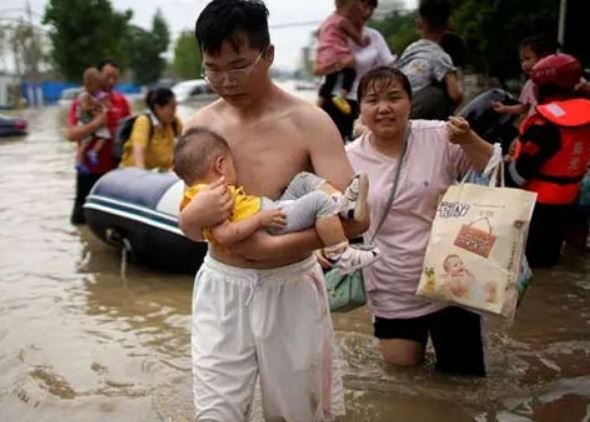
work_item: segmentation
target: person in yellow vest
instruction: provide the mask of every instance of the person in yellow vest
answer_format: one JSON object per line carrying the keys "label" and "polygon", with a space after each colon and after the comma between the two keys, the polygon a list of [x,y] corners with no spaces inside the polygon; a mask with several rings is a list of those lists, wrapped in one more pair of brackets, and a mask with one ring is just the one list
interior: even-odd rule
{"label": "person in yellow vest", "polygon": [[124,144],[121,162],[121,167],[137,167],[147,169],[157,169],[165,172],[172,168],[173,152],[177,136],[182,132],[182,124],[176,113],[177,104],[174,93],[170,89],[161,87],[149,91],[146,97],[146,101],[148,108],[148,113],[137,116],[134,122],[130,137]]}
{"label": "person in yellow vest", "polygon": [[582,98],[576,91],[582,73],[580,61],[568,54],[553,54],[539,61],[532,69],[531,78],[534,84],[538,102],[535,113],[528,117],[522,124],[515,152],[508,168],[509,180],[512,185],[518,186],[538,194],[536,207],[532,218],[526,252],[531,267],[550,267],[558,263],[565,232],[564,224],[570,219],[573,205],[579,193],[581,183],[590,161],[590,100]]}

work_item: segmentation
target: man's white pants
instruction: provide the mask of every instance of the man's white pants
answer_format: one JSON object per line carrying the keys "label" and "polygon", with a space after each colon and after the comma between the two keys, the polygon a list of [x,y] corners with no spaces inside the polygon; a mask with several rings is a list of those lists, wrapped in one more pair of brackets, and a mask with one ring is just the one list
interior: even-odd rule
{"label": "man's white pants", "polygon": [[194,392],[197,421],[235,422],[248,420],[250,413],[256,379],[259,374],[265,420],[270,421],[290,421],[307,422],[327,420],[333,415],[344,413],[341,376],[333,367],[333,333],[322,271],[313,257],[292,265],[270,270],[252,270],[228,266],[207,256],[195,279],[193,302],[192,349]]}

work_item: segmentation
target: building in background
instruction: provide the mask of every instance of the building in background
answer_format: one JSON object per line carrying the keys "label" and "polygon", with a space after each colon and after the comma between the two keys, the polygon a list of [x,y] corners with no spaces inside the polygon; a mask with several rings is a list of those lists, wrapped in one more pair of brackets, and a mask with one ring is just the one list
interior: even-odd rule
{"label": "building in background", "polygon": [[20,91],[20,84],[21,80],[17,75],[9,74],[0,74],[0,109],[15,108],[19,107]]}
{"label": "building in background", "polygon": [[379,0],[378,4],[378,8],[374,12],[373,18],[379,20],[391,15],[393,13],[405,11],[406,7],[404,1],[400,0]]}

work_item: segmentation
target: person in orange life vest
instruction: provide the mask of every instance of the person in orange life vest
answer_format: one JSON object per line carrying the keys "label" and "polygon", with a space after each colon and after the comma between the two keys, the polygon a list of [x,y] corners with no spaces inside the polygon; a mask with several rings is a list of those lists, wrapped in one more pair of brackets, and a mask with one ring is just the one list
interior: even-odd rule
{"label": "person in orange life vest", "polygon": [[553,54],[539,61],[532,69],[531,78],[534,82],[539,103],[534,114],[528,117],[522,124],[516,150],[508,167],[509,183],[537,193],[537,204],[532,218],[526,252],[531,267],[544,267],[553,266],[558,263],[564,236],[564,223],[568,221],[583,178],[590,160],[590,101],[581,97],[575,90],[581,78],[581,63],[575,58],[566,54]]}

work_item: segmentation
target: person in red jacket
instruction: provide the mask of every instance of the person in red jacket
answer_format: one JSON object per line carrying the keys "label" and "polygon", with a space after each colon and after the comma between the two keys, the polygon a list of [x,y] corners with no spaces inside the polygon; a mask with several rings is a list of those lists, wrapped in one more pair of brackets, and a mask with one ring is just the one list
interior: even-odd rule
{"label": "person in red jacket", "polygon": [[[84,202],[95,182],[107,172],[114,169],[117,165],[112,156],[113,143],[112,139],[115,133],[118,121],[130,115],[130,107],[125,97],[114,89],[119,77],[119,67],[116,62],[107,59],[101,62],[98,67],[102,77],[103,85],[102,89],[107,93],[109,107],[96,114],[92,120],[85,124],[78,124],[78,110],[79,104],[76,99],[71,105],[68,116],[68,130],[65,138],[72,142],[80,142],[88,136],[92,136],[101,127],[105,125],[112,137],[106,140],[104,147],[100,149],[96,160],[90,160],[84,156],[83,164],[77,172],[76,181],[76,192],[73,209],[70,220],[72,224],[85,224],[83,209]],[[99,139],[95,138],[90,140],[87,148],[91,150]]]}
{"label": "person in red jacket", "polygon": [[528,117],[522,124],[515,152],[508,168],[509,179],[513,185],[538,193],[537,202],[531,224],[527,245],[526,254],[532,267],[548,267],[558,264],[564,236],[564,225],[568,220],[579,192],[581,182],[586,172],[590,159],[590,100],[582,98],[576,91],[582,72],[580,62],[575,58],[566,54],[553,54],[539,61],[533,68],[531,74],[539,103],[534,114]]}

